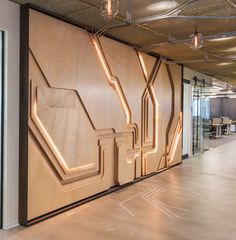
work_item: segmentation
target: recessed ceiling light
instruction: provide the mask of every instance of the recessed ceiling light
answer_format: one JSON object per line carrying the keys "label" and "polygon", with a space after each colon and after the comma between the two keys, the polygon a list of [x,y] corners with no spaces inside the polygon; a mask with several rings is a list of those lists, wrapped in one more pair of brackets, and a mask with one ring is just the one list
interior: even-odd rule
{"label": "recessed ceiling light", "polygon": [[208,41],[213,42],[227,41],[235,39],[236,37],[224,37],[220,38],[217,38],[208,40]]}
{"label": "recessed ceiling light", "polygon": [[178,5],[179,4],[175,1],[164,1],[160,2],[154,3],[148,6],[147,5],[147,10],[151,11],[166,10],[177,7]]}
{"label": "recessed ceiling light", "polygon": [[232,64],[232,62],[222,62],[224,63],[219,63],[216,65],[220,66],[224,66]]}

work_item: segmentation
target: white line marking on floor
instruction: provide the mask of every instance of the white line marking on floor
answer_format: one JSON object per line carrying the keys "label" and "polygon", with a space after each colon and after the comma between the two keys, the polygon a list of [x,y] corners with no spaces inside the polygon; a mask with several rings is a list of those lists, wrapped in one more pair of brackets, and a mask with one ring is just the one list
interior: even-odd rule
{"label": "white line marking on floor", "polygon": [[160,206],[153,202],[149,199],[145,197],[142,196],[143,199],[147,202],[153,206],[158,209],[169,217],[171,218],[172,216],[166,211],[160,207]]}
{"label": "white line marking on floor", "polygon": [[148,187],[146,190],[134,195],[123,201],[119,203],[119,206],[123,209],[130,215],[133,217],[136,215],[129,209],[129,208],[125,206],[125,203],[135,198],[140,197],[145,201],[154,207],[158,209],[169,217],[174,217],[178,218],[181,217],[174,212],[167,208],[172,208],[181,210],[186,211],[188,211],[188,209],[181,208],[174,206],[168,205],[156,199],[154,199],[155,196],[167,191],[168,190],[167,188],[157,184],[156,184]]}
{"label": "white line marking on floor", "polygon": [[144,191],[135,195],[134,195],[123,201],[119,203],[120,207],[122,208],[132,216],[134,217],[135,216],[128,208],[124,206],[124,202],[125,203],[143,194],[146,192],[150,191],[153,187],[152,186],[150,187]]}

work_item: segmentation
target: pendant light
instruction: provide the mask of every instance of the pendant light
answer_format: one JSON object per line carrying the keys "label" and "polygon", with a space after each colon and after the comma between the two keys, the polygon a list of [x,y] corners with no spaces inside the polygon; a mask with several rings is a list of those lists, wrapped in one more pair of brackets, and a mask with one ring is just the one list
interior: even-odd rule
{"label": "pendant light", "polygon": [[197,25],[196,28],[195,33],[191,34],[190,37],[190,47],[194,50],[199,50],[203,45],[203,41],[202,34],[198,33],[197,29]]}
{"label": "pendant light", "polygon": [[101,14],[104,18],[106,21],[110,21],[114,20],[116,16],[118,13],[119,4],[119,0],[102,0]]}

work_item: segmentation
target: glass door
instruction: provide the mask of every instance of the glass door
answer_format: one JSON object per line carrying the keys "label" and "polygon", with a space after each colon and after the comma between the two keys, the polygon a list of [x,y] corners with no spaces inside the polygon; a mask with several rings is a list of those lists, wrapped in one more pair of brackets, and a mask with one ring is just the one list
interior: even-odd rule
{"label": "glass door", "polygon": [[203,129],[202,125],[203,125],[201,117],[201,108],[200,103],[201,105],[200,96],[200,89],[195,87],[194,86],[193,93],[193,102],[192,106],[193,108],[192,114],[193,112],[193,135],[192,133],[193,139],[193,144],[192,142],[193,150],[193,155],[200,153],[201,153],[202,146],[202,140],[203,134],[202,129]]}
{"label": "glass door", "polygon": [[203,151],[205,151],[209,150],[209,143],[210,125],[210,102],[209,98],[202,96],[201,99],[201,114],[202,118],[203,136]]}
{"label": "glass door", "polygon": [[204,80],[201,80],[195,79],[195,83],[193,89],[193,105],[192,103],[193,112],[192,110],[193,116],[193,155],[200,153],[202,153],[207,150],[208,150],[209,136],[209,128],[210,108],[209,99],[204,96],[203,91],[203,90],[206,86],[207,85]]}
{"label": "glass door", "polygon": [[2,213],[3,187],[2,183],[3,183],[3,160],[3,150],[2,146],[3,140],[3,124],[2,126],[3,120],[2,122],[3,114],[3,90],[4,64],[4,34],[1,30],[0,32],[0,228],[2,228]]}

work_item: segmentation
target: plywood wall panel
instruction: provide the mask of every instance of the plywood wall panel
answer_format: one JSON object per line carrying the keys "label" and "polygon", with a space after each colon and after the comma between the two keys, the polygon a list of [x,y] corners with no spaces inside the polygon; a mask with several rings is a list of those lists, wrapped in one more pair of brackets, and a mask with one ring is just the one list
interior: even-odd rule
{"label": "plywood wall panel", "polygon": [[[181,76],[182,74],[182,70],[180,66],[176,65],[169,65],[169,70],[171,74],[172,80],[173,78],[174,88],[174,115],[172,123],[169,134],[169,144],[170,146],[171,141],[177,141],[176,145],[177,144],[174,155],[172,161],[171,159],[169,165],[174,165],[181,162],[182,152],[182,130],[176,138],[174,137],[175,135],[178,131],[177,129],[180,123],[181,129],[182,129],[182,112],[181,108],[182,108],[181,104],[182,86],[180,83]],[[176,143],[172,142],[174,146],[174,144]]]}
{"label": "plywood wall panel", "polygon": [[28,179],[29,183],[29,196],[28,219],[30,220],[47,213],[67,205],[78,200],[83,199],[92,195],[96,192],[101,192],[109,188],[114,182],[114,176],[111,171],[107,171],[113,168],[113,160],[112,156],[113,150],[113,145],[110,143],[102,143],[105,145],[106,151],[104,162],[104,170],[102,174],[90,180],[85,180],[81,181],[79,185],[72,183],[65,186],[62,186],[51,170],[49,166],[45,160],[45,157],[42,152],[37,146],[31,136],[29,138],[29,155],[33,154],[34,158],[29,158],[29,175]]}
{"label": "plywood wall panel", "polygon": [[[33,69],[30,73],[31,88],[30,89],[31,103],[29,106],[30,125],[31,129],[36,124],[37,131],[36,135],[39,137],[44,129],[46,130],[52,140],[67,164],[69,168],[77,167],[92,163],[98,164],[97,147],[97,136],[92,122],[84,110],[82,104],[76,91],[63,89],[51,88],[47,86],[47,82],[37,66],[31,54],[30,55],[30,69]],[[32,115],[33,113],[34,103],[33,96],[37,97],[37,116],[44,127],[39,129],[37,118],[35,120]],[[82,144],[86,141],[90,142],[90,151],[86,151]]]}
{"label": "plywood wall panel", "polygon": [[181,95],[182,87],[179,81],[180,81],[182,72],[180,66],[176,65],[169,65],[168,67],[170,71],[172,79],[173,79],[175,93],[174,91],[174,114],[173,123],[171,127],[169,135],[170,139],[172,139],[174,134],[180,111],[181,113]]}
{"label": "plywood wall panel", "polygon": [[[44,75],[50,86],[56,88],[77,90],[86,108],[86,110],[93,121],[94,126],[98,129],[113,128],[117,131],[126,131],[126,121],[124,112],[118,100],[107,83],[105,76],[98,58],[89,36],[88,32],[66,23],[39,13],[35,11],[31,11],[30,18],[30,48]],[[104,112],[100,118],[95,117],[102,112]],[[82,62],[78,60],[82,58]],[[114,114],[110,114],[112,110]]]}
{"label": "plywood wall panel", "polygon": [[181,138],[182,140],[182,135],[181,133],[180,140],[178,142],[174,156],[172,161],[170,162],[170,166],[173,166],[181,162],[182,154],[182,143]]}
{"label": "plywood wall panel", "polygon": [[182,105],[182,85],[180,82],[182,78],[182,70],[180,66],[176,65],[169,65],[170,72],[173,79],[174,87],[174,116],[171,128],[169,134],[169,141],[172,141],[176,132],[176,130],[178,127],[178,123],[179,123],[181,127],[181,131],[176,141],[178,141],[173,159],[170,163],[170,165],[174,165],[181,162],[182,154]]}
{"label": "plywood wall panel", "polygon": [[27,172],[28,180],[25,189],[28,200],[24,224],[31,220],[106,190],[115,185],[121,185],[131,182],[135,179],[171,166],[181,161],[181,143],[180,139],[182,127],[181,110],[181,65],[168,66],[158,59],[146,54],[136,52],[133,48],[105,37],[97,38],[82,29],[30,9],[29,28],[29,48],[27,53],[29,56],[28,103],[22,102],[24,109],[28,110],[28,141]]}
{"label": "plywood wall panel", "polygon": [[140,52],[139,54],[141,55],[143,59],[143,63],[145,64],[146,74],[147,75],[147,79],[149,79],[153,70],[153,69],[156,59],[157,58],[153,57],[150,55],[143,53]]}
{"label": "plywood wall panel", "polygon": [[158,165],[156,164],[157,170],[159,164],[159,169],[165,167],[166,167],[166,160],[164,160],[166,152],[166,135],[169,118],[170,118],[172,109],[171,102],[171,87],[165,64],[161,63],[158,73],[153,86],[157,94],[157,96],[159,107],[158,115],[159,119],[158,124],[158,149],[157,153],[158,161]]}
{"label": "plywood wall panel", "polygon": [[[110,39],[102,37],[100,40],[101,45],[110,68],[113,75],[117,77],[121,85],[123,91],[128,103],[129,107],[131,111],[131,122],[138,125],[138,129],[142,128],[141,127],[141,103],[142,105],[141,99],[146,86],[144,77],[143,77],[141,69],[138,60],[137,53],[131,48],[126,45]],[[140,147],[140,132],[139,134],[138,143]]]}
{"label": "plywood wall panel", "polygon": [[[43,71],[46,77],[53,87],[64,88],[66,85],[66,88],[72,89],[76,86],[77,82],[78,64],[78,36],[77,34],[78,30],[75,26],[65,23],[54,18],[50,18],[50,22],[47,16],[36,11],[30,11],[30,27],[29,25],[30,36],[29,41],[30,47],[36,57],[39,64]],[[56,79],[56,85],[53,84]],[[84,31],[85,35],[87,33]]]}
{"label": "plywood wall panel", "polygon": [[[97,145],[97,141],[91,141],[91,139],[96,139],[96,134],[85,113],[83,110],[83,108],[79,102],[78,96],[76,92],[72,90],[58,89],[51,89],[47,87],[42,88],[38,88],[37,94],[38,102],[38,115],[42,123],[51,137],[60,152],[66,161],[69,167],[73,168],[79,166],[92,163],[97,159],[98,159],[96,151]],[[83,146],[84,142],[90,142],[90,151],[87,151]]]}

